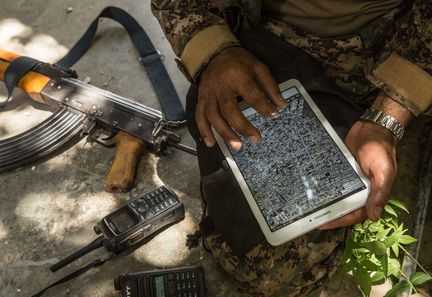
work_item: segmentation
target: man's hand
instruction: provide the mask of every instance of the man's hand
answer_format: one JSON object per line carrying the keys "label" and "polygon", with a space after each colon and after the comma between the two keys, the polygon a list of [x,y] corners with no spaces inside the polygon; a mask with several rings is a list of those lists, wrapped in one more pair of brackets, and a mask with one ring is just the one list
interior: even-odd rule
{"label": "man's hand", "polygon": [[278,85],[274,80],[266,65],[261,62],[244,49],[239,47],[225,49],[212,60],[202,73],[198,90],[198,100],[195,116],[200,133],[206,145],[212,147],[215,143],[215,138],[211,130],[211,126],[227,141],[232,148],[237,150],[241,148],[242,143],[237,133],[249,138],[254,143],[258,143],[261,137],[259,131],[243,116],[238,105],[237,97],[241,96],[250,106],[265,116],[278,117],[278,108],[286,107],[286,102],[281,95]]}
{"label": "man's hand", "polygon": [[[362,171],[371,180],[371,187],[366,206],[327,224],[321,227],[320,230],[332,229],[352,225],[361,222],[367,217],[373,221],[377,221],[380,217],[383,209],[389,198],[392,185],[397,170],[396,157],[396,149],[397,139],[389,130],[371,122],[357,121],[350,130],[345,140],[345,144],[356,159],[359,164]],[[406,126],[412,116],[410,112],[406,109],[381,92],[371,107],[382,111],[398,120],[401,124]]]}

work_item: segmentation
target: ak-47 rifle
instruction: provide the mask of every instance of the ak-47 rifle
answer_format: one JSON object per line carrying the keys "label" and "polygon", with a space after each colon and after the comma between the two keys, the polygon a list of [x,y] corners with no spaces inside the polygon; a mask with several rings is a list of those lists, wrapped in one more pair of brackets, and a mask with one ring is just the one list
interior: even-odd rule
{"label": "ak-47 rifle", "polygon": [[[32,129],[14,137],[0,141],[0,173],[27,165],[48,155],[75,137],[87,135],[94,141],[104,144],[99,135],[107,135],[102,131],[108,131],[111,136],[115,135],[116,155],[104,185],[107,191],[125,192],[129,190],[133,182],[138,158],[144,148],[158,153],[171,146],[195,155],[195,150],[180,143],[181,138],[171,130],[184,125],[185,121],[179,117],[179,109],[173,111],[173,105],[180,102],[164,102],[162,97],[173,96],[173,87],[171,82],[154,82],[157,80],[168,79],[165,68],[161,68],[160,56],[155,50],[142,29],[130,15],[117,7],[106,7],[83,36],[65,57],[55,65],[45,63],[0,49],[0,80],[5,81],[10,93],[16,85],[36,101],[51,105],[57,110],[51,117]],[[171,118],[167,118],[159,111],[154,109],[78,80],[75,72],[61,66],[73,64],[87,49],[97,29],[97,25],[99,17],[109,17],[121,23],[127,30],[140,55],[140,60],[146,69],[161,100],[161,104],[166,114],[170,112]],[[139,44],[146,38],[148,44]]]}

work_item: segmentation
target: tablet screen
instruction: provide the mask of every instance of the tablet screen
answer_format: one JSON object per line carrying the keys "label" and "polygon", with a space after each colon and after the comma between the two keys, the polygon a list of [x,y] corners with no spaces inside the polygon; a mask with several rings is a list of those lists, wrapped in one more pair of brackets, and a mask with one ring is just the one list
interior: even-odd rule
{"label": "tablet screen", "polygon": [[288,107],[283,110],[280,117],[276,119],[265,118],[257,113],[251,108],[244,110],[244,114],[253,125],[260,131],[262,138],[260,144],[254,144],[242,137],[243,145],[239,151],[230,150],[232,155],[271,231],[273,232],[309,214],[367,188],[302,96],[296,87],[291,87],[282,93],[283,97],[287,99]]}

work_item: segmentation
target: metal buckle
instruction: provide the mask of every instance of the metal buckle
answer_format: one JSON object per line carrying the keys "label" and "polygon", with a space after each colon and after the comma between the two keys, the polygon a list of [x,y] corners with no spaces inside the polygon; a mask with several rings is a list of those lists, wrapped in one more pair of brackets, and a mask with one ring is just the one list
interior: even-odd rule
{"label": "metal buckle", "polygon": [[167,122],[163,119],[160,119],[159,121],[155,123],[154,128],[152,132],[153,139],[158,137],[160,132],[167,126],[166,123]]}
{"label": "metal buckle", "polygon": [[164,58],[164,57],[157,49],[156,51],[150,54],[143,57],[139,57],[139,60],[142,65],[145,66],[154,62],[158,60],[163,60]]}

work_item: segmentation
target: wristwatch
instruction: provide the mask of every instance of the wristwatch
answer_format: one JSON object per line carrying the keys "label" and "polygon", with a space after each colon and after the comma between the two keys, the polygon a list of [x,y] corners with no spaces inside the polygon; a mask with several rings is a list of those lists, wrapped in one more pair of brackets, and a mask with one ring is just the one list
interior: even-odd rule
{"label": "wristwatch", "polygon": [[372,108],[368,108],[360,118],[363,120],[369,121],[379,125],[389,130],[395,135],[398,140],[401,140],[404,134],[405,130],[404,126],[394,118],[381,111],[376,110]]}

